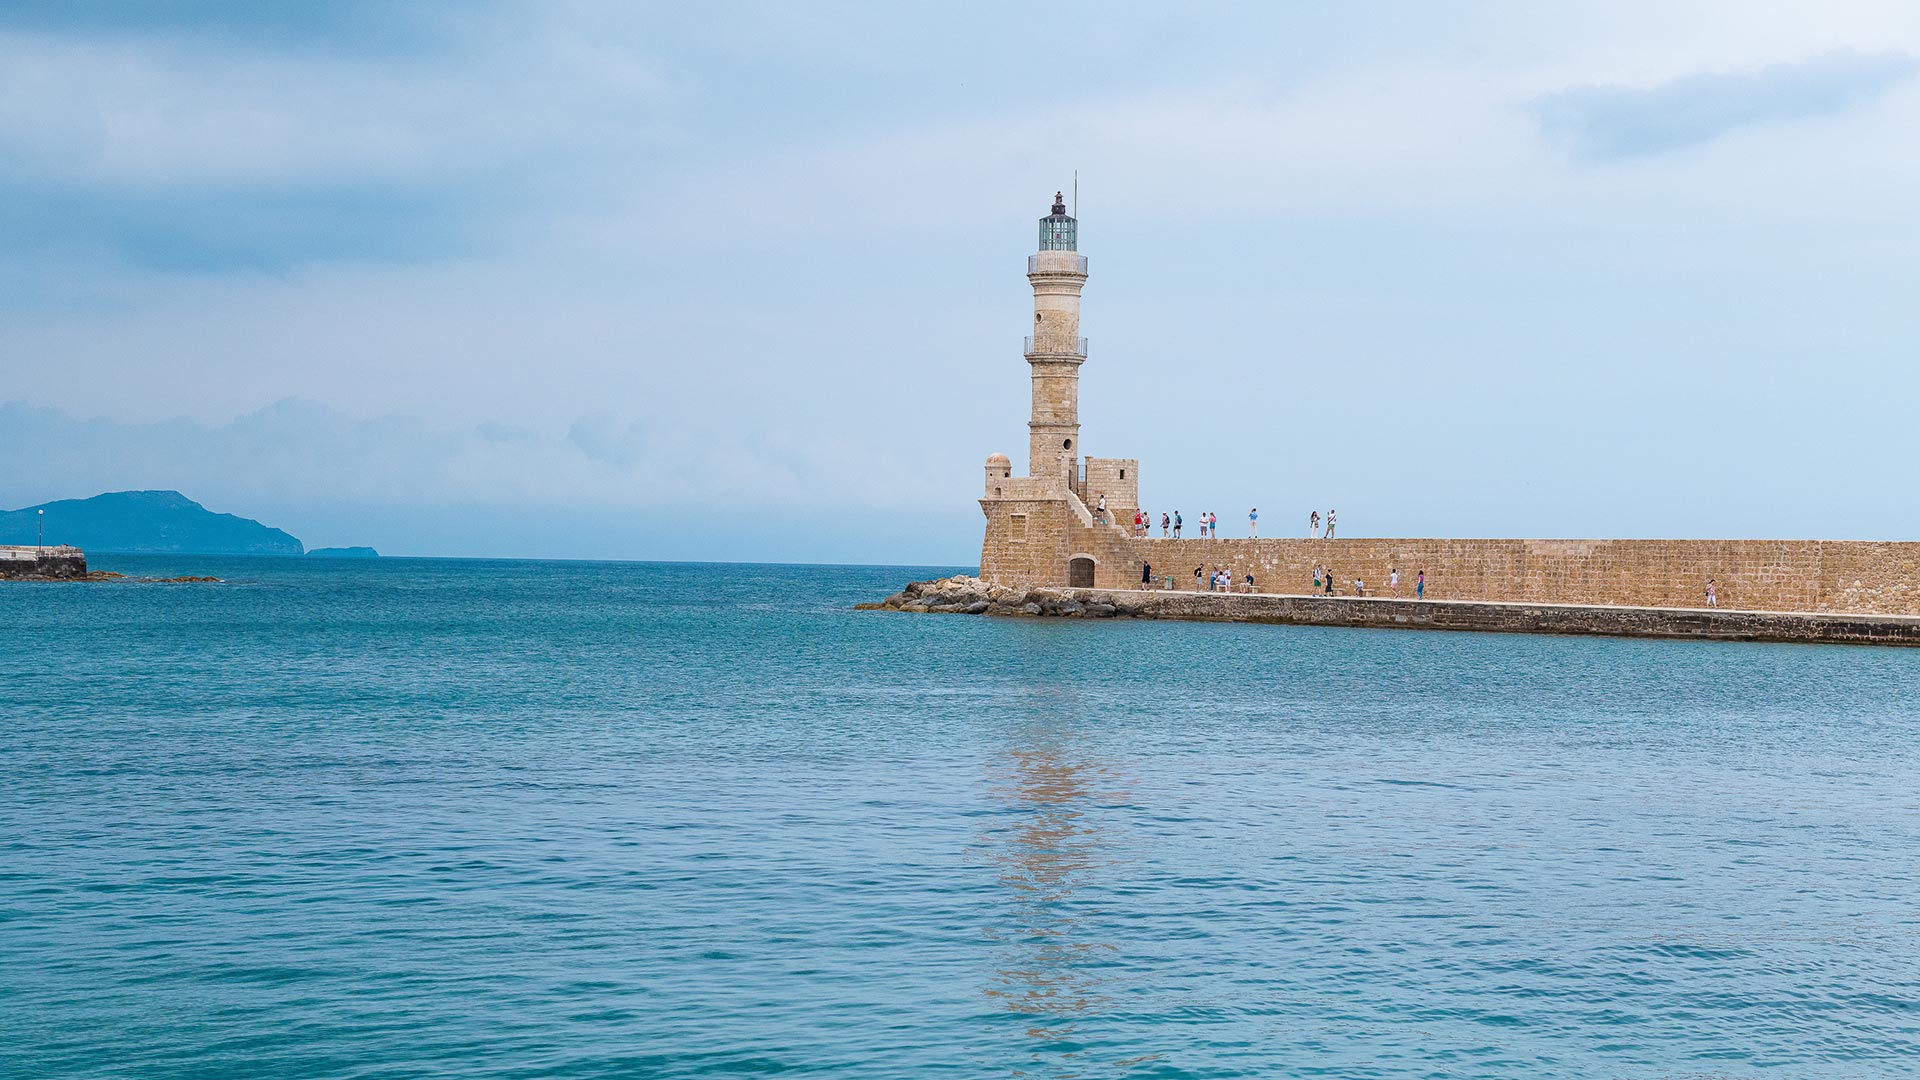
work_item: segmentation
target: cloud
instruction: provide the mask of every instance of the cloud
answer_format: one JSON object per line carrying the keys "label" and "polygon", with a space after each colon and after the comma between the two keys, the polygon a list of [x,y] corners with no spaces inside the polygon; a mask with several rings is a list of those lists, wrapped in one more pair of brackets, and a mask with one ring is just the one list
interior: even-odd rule
{"label": "cloud", "polygon": [[1574,86],[1533,100],[1530,109],[1541,133],[1580,161],[1601,161],[1647,156],[1706,143],[1741,128],[1831,116],[1875,100],[1920,70],[1920,60],[1907,55],[1838,52],[1797,64],[1776,64],[1748,72],[1694,74],[1647,88],[1607,85]]}
{"label": "cloud", "polygon": [[[173,26],[45,27],[39,21],[14,30],[0,24],[0,248],[35,255],[62,251],[90,258],[104,252],[138,266],[166,269],[276,269],[327,259],[409,261],[465,254],[475,235],[504,235],[530,208],[583,199],[585,176],[618,174],[600,166],[646,153],[660,138],[666,83],[657,65],[634,49],[593,39],[580,27],[491,28],[485,34],[451,23],[401,56],[351,47],[301,48],[248,36],[251,22],[217,33],[190,19],[185,33]],[[386,22],[368,13],[361,25]]]}
{"label": "cloud", "polygon": [[179,419],[148,423],[76,418],[62,411],[15,402],[0,404],[0,443],[12,447],[0,500],[12,505],[119,489],[168,488],[242,505],[248,502],[626,508],[749,502],[791,505],[826,495],[849,507],[884,505],[926,496],[924,486],[912,484],[909,465],[865,464],[855,448],[820,439],[744,433],[730,437],[706,429],[698,439],[664,434],[606,413],[581,417],[561,436],[498,421],[451,428],[404,416],[357,418],[312,401],[288,398],[220,425]]}

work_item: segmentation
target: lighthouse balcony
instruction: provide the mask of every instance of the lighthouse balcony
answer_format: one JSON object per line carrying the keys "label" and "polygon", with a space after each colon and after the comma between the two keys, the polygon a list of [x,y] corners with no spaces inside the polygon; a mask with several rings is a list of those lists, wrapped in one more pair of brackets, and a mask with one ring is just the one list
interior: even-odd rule
{"label": "lighthouse balcony", "polygon": [[[1086,256],[1073,254],[1069,252],[1049,251],[1043,255],[1037,254],[1028,256],[1028,275],[1043,272],[1069,272],[1069,265],[1073,268],[1070,271],[1083,276],[1088,273],[1088,262]],[[1042,266],[1043,260],[1046,265]]]}
{"label": "lighthouse balcony", "polygon": [[1068,355],[1083,358],[1087,356],[1088,340],[1085,336],[1069,339],[1043,338],[1037,345],[1034,336],[1026,336],[1024,340],[1023,351],[1025,356],[1046,355]]}

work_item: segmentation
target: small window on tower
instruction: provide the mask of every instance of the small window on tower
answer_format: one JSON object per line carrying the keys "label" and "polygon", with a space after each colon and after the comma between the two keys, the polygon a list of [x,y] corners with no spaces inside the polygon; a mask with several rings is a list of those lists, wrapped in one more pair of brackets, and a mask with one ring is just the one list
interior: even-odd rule
{"label": "small window on tower", "polygon": [[1070,438],[1063,441],[1063,448],[1068,449],[1072,449],[1072,442]]}
{"label": "small window on tower", "polygon": [[1126,479],[1126,471],[1123,467],[1119,471],[1119,479],[1124,480]]}

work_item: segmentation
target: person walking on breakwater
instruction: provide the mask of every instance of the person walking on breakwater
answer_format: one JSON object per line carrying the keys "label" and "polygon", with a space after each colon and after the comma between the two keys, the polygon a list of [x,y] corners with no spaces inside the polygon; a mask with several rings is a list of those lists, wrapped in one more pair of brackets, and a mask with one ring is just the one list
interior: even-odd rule
{"label": "person walking on breakwater", "polygon": [[1194,578],[1196,591],[1200,591],[1202,587],[1203,575],[1203,567],[1197,565],[1193,574]]}
{"label": "person walking on breakwater", "polygon": [[1319,535],[1320,527],[1320,516],[1316,508],[1310,514],[1309,540],[1315,538]]}
{"label": "person walking on breakwater", "polygon": [[1415,586],[1416,599],[1424,599],[1424,592],[1426,585],[1426,576],[1423,568],[1418,573]]}
{"label": "person walking on breakwater", "polygon": [[1335,537],[1336,519],[1336,510],[1330,509],[1326,517],[1325,539],[1331,539]]}
{"label": "person walking on breakwater", "polygon": [[1143,589],[1151,588],[1152,578],[1152,569],[1150,563],[1144,562],[1141,574],[1141,582]]}
{"label": "person walking on breakwater", "polygon": [[1208,535],[1210,539],[1218,540],[1218,525],[1217,516],[1212,512],[1208,512]]}
{"label": "person walking on breakwater", "polygon": [[1397,568],[1390,568],[1389,581],[1390,594],[1395,597],[1398,597],[1399,577]]}
{"label": "person walking on breakwater", "polygon": [[1162,530],[1162,539],[1168,538],[1169,534],[1170,520],[1169,515],[1163,511],[1160,525]]}
{"label": "person walking on breakwater", "polygon": [[1173,516],[1172,536],[1177,539],[1181,537],[1182,519],[1180,512],[1176,509]]}
{"label": "person walking on breakwater", "polygon": [[1707,582],[1705,588],[1705,602],[1707,607],[1717,607],[1717,599],[1715,581],[1710,578]]}
{"label": "person walking on breakwater", "polygon": [[1322,582],[1323,569],[1320,564],[1316,563],[1313,568],[1312,587],[1316,591],[1321,588]]}
{"label": "person walking on breakwater", "polygon": [[1330,568],[1327,568],[1324,585],[1325,595],[1330,596],[1334,595],[1334,579]]}
{"label": "person walking on breakwater", "polygon": [[1249,514],[1249,530],[1248,534],[1249,538],[1257,538],[1257,508],[1251,508]]}

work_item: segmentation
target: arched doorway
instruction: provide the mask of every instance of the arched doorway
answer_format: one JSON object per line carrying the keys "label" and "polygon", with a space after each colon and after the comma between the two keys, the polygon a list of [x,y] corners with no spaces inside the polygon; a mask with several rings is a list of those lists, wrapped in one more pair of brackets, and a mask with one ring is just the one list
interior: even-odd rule
{"label": "arched doorway", "polygon": [[1091,558],[1083,557],[1075,557],[1069,563],[1069,586],[1075,588],[1092,588],[1094,584],[1095,563]]}

